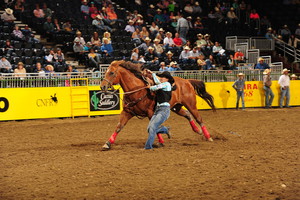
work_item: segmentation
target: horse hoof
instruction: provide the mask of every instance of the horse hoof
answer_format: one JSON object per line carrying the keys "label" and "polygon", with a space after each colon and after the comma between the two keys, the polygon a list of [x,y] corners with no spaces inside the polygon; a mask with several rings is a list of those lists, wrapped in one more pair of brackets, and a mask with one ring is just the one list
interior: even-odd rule
{"label": "horse hoof", "polygon": [[208,141],[213,142],[213,139],[211,138],[209,138]]}
{"label": "horse hoof", "polygon": [[111,145],[110,142],[106,142],[102,147],[102,151],[106,151],[110,150],[111,146],[110,148]]}

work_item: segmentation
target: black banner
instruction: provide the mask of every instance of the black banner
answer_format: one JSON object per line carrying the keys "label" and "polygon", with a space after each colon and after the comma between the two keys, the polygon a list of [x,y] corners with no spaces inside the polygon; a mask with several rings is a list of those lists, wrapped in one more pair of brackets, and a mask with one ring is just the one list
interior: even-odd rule
{"label": "black banner", "polygon": [[114,93],[108,93],[106,94],[100,90],[91,90],[89,91],[90,103],[90,111],[98,111],[115,110],[119,110],[120,108],[120,99],[119,90],[113,92],[116,92]]}

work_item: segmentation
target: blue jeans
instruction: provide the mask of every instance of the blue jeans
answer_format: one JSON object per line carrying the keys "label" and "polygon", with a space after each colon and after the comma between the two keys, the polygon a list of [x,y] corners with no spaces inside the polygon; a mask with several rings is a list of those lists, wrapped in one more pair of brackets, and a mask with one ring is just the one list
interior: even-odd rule
{"label": "blue jeans", "polygon": [[148,138],[145,145],[145,149],[150,149],[154,148],[152,146],[153,144],[157,133],[168,133],[168,128],[164,126],[160,125],[164,122],[169,118],[170,114],[170,107],[168,106],[157,106],[155,110],[154,114],[151,119],[148,126]]}
{"label": "blue jeans", "polygon": [[242,105],[242,109],[245,109],[244,96],[244,91],[242,90],[243,91],[238,91],[237,89],[237,98],[236,107],[238,110],[239,106],[239,100],[241,97]]}
{"label": "blue jeans", "polygon": [[269,108],[270,107],[271,107],[274,97],[274,93],[272,91],[270,87],[264,86],[265,94],[265,107]]}
{"label": "blue jeans", "polygon": [[281,91],[280,104],[281,109],[283,106],[284,97],[286,97],[286,107],[289,107],[290,95],[290,89],[288,86],[287,88],[283,90],[284,89],[280,88]]}
{"label": "blue jeans", "polygon": [[188,32],[188,28],[184,27],[180,27],[179,29],[179,33],[180,37],[186,40],[186,36]]}

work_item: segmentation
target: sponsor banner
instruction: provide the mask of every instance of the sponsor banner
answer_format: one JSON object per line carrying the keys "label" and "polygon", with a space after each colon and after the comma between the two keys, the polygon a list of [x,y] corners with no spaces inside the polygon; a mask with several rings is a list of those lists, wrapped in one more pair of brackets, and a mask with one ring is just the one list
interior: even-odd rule
{"label": "sponsor banner", "polygon": [[[232,86],[234,82],[216,82],[214,83],[205,83],[207,92],[213,95],[215,104],[217,108],[236,108],[236,99],[237,97],[235,89]],[[263,82],[259,81],[249,81],[245,83],[244,93],[245,105],[247,107],[265,107],[265,96],[263,86]],[[296,106],[300,105],[300,80],[294,80],[290,82],[290,91],[291,95],[290,102],[290,106]],[[280,89],[277,80],[272,82],[271,88],[274,94],[274,98],[272,106],[279,106],[280,93]],[[210,109],[206,102],[197,96],[197,109]],[[240,107],[241,107],[241,102],[239,103]]]}
{"label": "sponsor banner", "polygon": [[51,87],[49,88],[16,88],[0,89],[0,121],[5,120],[35,119],[36,118],[48,118],[65,117],[70,116],[71,111],[70,102],[70,88]]}

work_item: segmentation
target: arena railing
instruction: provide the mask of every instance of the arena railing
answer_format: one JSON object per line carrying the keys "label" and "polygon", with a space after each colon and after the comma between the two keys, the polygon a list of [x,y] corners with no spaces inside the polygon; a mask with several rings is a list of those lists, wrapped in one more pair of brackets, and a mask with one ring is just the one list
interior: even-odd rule
{"label": "arena railing", "polygon": [[296,62],[300,61],[300,49],[298,49],[284,42],[276,41],[275,46],[277,49],[283,52],[283,55],[284,57],[289,56],[293,58],[294,62]]}
{"label": "arena railing", "polygon": [[235,46],[236,44],[241,43],[248,43],[248,49],[258,49],[262,51],[269,50],[274,50],[275,48],[275,42],[273,39],[269,39],[262,37],[255,37],[237,36],[227,36],[226,39],[226,49],[229,50],[236,51]]}
{"label": "arena railing", "polygon": [[[71,83],[71,79],[75,80],[75,86],[86,86],[86,81],[80,81],[83,79],[88,79],[88,86],[99,86],[104,76],[104,72],[99,71],[97,72],[87,72],[57,73],[45,74],[41,75],[36,73],[16,74],[0,74],[0,88],[23,88],[46,87],[69,87]],[[178,71],[174,71],[170,73],[174,76],[177,76],[186,79],[193,79],[202,80],[206,82],[231,82],[236,80],[239,73],[245,74],[245,81],[262,81],[263,74],[261,70],[253,70],[241,69],[239,70],[212,70]],[[277,80],[281,74],[281,69],[274,68],[272,71],[272,76],[273,80]],[[277,63],[277,66],[280,66],[280,63]],[[276,63],[273,65],[276,66]]]}

